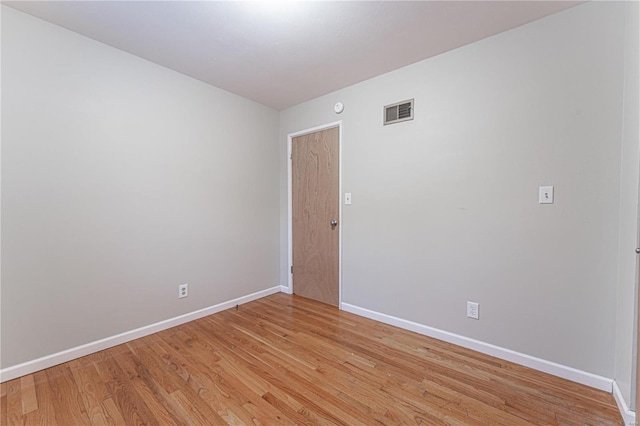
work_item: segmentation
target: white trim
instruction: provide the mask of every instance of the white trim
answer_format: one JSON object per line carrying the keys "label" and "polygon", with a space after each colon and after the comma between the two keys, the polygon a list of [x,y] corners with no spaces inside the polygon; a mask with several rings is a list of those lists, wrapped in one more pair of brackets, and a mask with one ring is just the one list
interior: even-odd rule
{"label": "white trim", "polygon": [[339,121],[333,122],[288,134],[287,145],[287,186],[288,216],[287,220],[288,224],[288,240],[287,244],[288,256],[287,274],[288,276],[287,283],[288,287],[282,286],[284,292],[288,294],[293,294],[293,279],[291,269],[293,263],[292,240],[292,143],[292,138],[335,127],[339,128],[339,188],[338,193],[339,219],[339,250],[338,254],[339,282],[339,298],[338,307],[342,306],[342,207],[342,159],[343,155],[342,150],[343,143],[342,120]]}
{"label": "white trim", "polygon": [[292,291],[290,287],[286,286],[280,286],[280,291],[287,294],[292,294]]}
{"label": "white trim", "polygon": [[611,393],[614,380],[552,362],[483,342],[421,324],[388,315],[363,308],[346,303],[342,303],[343,310],[387,324],[395,326],[450,343],[534,369]]}
{"label": "white trim", "polygon": [[72,348],[0,370],[0,383],[4,382],[75,359],[164,330],[240,305],[280,292],[280,285],[270,288],[182,315],[122,333]]}
{"label": "white trim", "polygon": [[620,389],[616,381],[613,381],[613,395],[616,402],[625,425],[636,425],[636,417],[635,413],[629,409]]}
{"label": "white trim", "polygon": [[292,237],[292,143],[293,135],[289,133],[287,143],[287,210],[287,252],[288,250],[287,259],[287,278],[288,294],[293,294],[293,275],[292,271],[293,259],[292,244],[293,246]]}
{"label": "white trim", "polygon": [[342,305],[343,298],[342,275],[342,238],[343,234],[342,230],[344,225],[343,220],[343,188],[342,183],[343,147],[343,136],[342,121],[339,121],[338,127],[339,131],[339,187],[338,191],[339,221],[338,232],[339,230],[338,261],[338,274],[339,296],[338,307]]}

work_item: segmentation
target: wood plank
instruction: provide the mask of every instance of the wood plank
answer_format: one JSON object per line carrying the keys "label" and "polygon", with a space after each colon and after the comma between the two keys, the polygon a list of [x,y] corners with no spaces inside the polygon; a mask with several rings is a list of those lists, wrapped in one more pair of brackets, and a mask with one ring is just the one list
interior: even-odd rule
{"label": "wood plank", "polygon": [[112,420],[111,417],[103,403],[107,399],[111,397],[106,385],[98,373],[92,362],[86,362],[90,358],[86,357],[68,363],[77,386],[91,424],[110,424]]}
{"label": "wood plank", "polygon": [[22,409],[20,389],[20,379],[15,379],[5,383],[5,395],[3,398],[6,404],[6,425],[21,424],[22,414]]}
{"label": "wood plank", "polygon": [[24,421],[26,425],[57,425],[51,390],[46,372],[46,370],[33,373],[34,383],[38,405],[38,409],[24,416]]}
{"label": "wood plank", "polygon": [[197,371],[180,354],[176,349],[162,339],[158,339],[155,343],[147,348],[138,348],[139,351],[152,351],[147,353],[148,356],[158,357],[162,364],[161,369],[169,370],[175,382],[175,386],[189,399],[198,411],[217,423],[237,422],[238,416],[230,405],[227,405],[228,399],[213,383],[208,374]]}
{"label": "wood plank", "polygon": [[[197,358],[191,360],[197,367],[209,366],[216,372],[218,379],[225,389],[225,393],[230,392],[226,390],[232,382],[237,391],[247,402],[240,401],[243,410],[254,415],[253,423],[272,422],[274,418],[281,422],[286,420],[283,415],[263,400],[262,396],[272,389],[273,385],[247,369],[238,365],[238,360],[234,358],[234,353],[228,353],[212,348],[206,343],[209,339],[198,330],[177,331],[174,337],[180,337],[183,344],[197,350],[191,351]],[[257,410],[260,414],[257,418],[255,414]]]}
{"label": "wood plank", "polygon": [[125,374],[130,378],[129,382],[140,398],[149,409],[153,412],[154,416],[161,425],[177,425],[182,423],[180,419],[180,413],[175,410],[170,397],[158,384],[151,376],[148,370],[135,354],[131,352],[124,352],[114,356],[114,358]]}
{"label": "wood plank", "polygon": [[55,419],[58,424],[63,425],[78,424],[89,425],[90,421],[81,399],[79,390],[71,372],[69,364],[61,364],[45,370],[48,383],[51,391],[50,393],[51,399],[55,412]]}
{"label": "wood plank", "polygon": [[276,294],[259,300],[152,335],[2,384],[0,393],[1,425],[8,425],[91,425],[252,424],[256,425],[295,424],[395,425],[402,424],[455,425],[621,425],[622,421],[613,398],[609,394],[463,348],[343,312],[323,303],[295,296]]}
{"label": "wood plank", "polygon": [[0,383],[0,426],[6,426],[8,422],[7,395],[7,388],[8,384],[6,383]]}
{"label": "wood plank", "polygon": [[35,388],[34,377],[31,375],[20,377],[21,398],[22,406],[22,414],[25,415],[30,413],[38,409],[38,406]]}
{"label": "wood plank", "polygon": [[126,423],[114,401],[110,398],[103,401],[103,405],[105,408],[108,415],[107,421],[109,425],[125,425]]}
{"label": "wood plank", "polygon": [[[344,419],[350,424],[361,424],[364,419],[357,419],[350,406],[332,395],[331,392],[326,392],[317,387],[311,396],[306,390],[313,379],[307,374],[314,372],[316,367],[295,356],[289,357],[282,354],[279,350],[274,350],[273,345],[265,344],[264,340],[243,332],[232,326],[221,326],[227,323],[215,324],[213,330],[224,330],[228,337],[217,335],[222,340],[236,343],[235,350],[250,354],[254,353],[254,371],[278,389],[292,395],[298,402],[302,403],[307,413],[329,420],[338,421],[338,417]],[[315,397],[330,400],[333,408],[330,412],[315,404]],[[296,383],[303,392],[293,389],[288,383]],[[271,393],[276,392],[272,389]]]}
{"label": "wood plank", "polygon": [[126,374],[111,354],[117,355],[119,351],[123,351],[126,346],[121,344],[117,349],[104,351],[105,355],[104,359],[95,364],[96,368],[102,379],[105,383],[121,416],[127,424],[138,425],[146,424],[151,425],[160,425],[155,415],[144,402],[134,388],[131,382],[132,377]]}

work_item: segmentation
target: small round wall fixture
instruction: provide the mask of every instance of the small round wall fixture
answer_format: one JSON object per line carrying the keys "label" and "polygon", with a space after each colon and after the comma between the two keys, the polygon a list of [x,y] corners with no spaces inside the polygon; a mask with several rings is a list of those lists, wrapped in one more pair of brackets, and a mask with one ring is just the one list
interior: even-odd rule
{"label": "small round wall fixture", "polygon": [[344,106],[342,102],[337,102],[334,106],[334,111],[338,114],[342,113],[344,109]]}

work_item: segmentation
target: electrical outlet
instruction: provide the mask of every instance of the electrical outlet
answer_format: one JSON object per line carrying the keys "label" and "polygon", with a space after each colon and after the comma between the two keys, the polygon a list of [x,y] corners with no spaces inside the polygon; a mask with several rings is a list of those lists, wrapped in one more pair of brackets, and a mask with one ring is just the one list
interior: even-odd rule
{"label": "electrical outlet", "polygon": [[473,302],[467,302],[467,317],[470,318],[475,319],[479,319],[479,303]]}
{"label": "electrical outlet", "polygon": [[183,298],[188,297],[188,284],[183,284],[179,286],[179,291],[178,296],[179,298]]}
{"label": "electrical outlet", "polygon": [[553,204],[554,202],[554,187],[552,186],[543,186],[539,187],[539,203],[542,204]]}

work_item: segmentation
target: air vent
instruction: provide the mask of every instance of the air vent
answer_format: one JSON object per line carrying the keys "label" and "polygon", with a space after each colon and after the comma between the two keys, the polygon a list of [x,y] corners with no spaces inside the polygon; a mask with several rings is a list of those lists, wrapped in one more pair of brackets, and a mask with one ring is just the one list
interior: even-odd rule
{"label": "air vent", "polygon": [[384,106],[384,125],[392,124],[409,120],[413,120],[414,116],[413,111],[413,106],[414,100],[412,99],[390,105]]}

